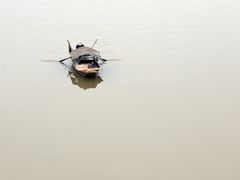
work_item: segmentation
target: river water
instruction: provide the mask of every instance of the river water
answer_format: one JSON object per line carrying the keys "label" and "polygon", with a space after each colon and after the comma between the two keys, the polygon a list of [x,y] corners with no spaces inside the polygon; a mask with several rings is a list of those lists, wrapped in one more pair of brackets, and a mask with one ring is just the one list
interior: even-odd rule
{"label": "river water", "polygon": [[[240,93],[240,52],[240,2],[236,0],[124,0],[120,1],[112,0],[70,0],[37,0],[9,0],[1,2],[0,13],[0,130],[0,179],[5,180],[144,180],[240,180],[240,174]],[[103,58],[113,59],[102,66],[100,76],[93,79],[84,79],[71,72],[71,62],[66,61],[64,65],[51,61],[68,57],[67,46],[67,38],[75,46],[79,41],[90,47],[96,39],[100,39],[94,48],[100,51]]]}

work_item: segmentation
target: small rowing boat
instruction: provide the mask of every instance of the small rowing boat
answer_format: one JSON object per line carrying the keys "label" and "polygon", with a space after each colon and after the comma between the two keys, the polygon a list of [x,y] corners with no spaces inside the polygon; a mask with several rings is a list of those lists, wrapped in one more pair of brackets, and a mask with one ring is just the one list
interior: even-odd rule
{"label": "small rowing boat", "polygon": [[82,44],[79,44],[75,47],[77,48],[73,50],[69,41],[68,42],[68,47],[71,60],[72,60],[73,66],[77,72],[83,76],[89,77],[94,76],[99,73],[100,67],[100,63],[106,61],[106,60],[101,58],[100,53],[100,52],[92,48],[94,46],[90,47],[86,47],[86,46]]}

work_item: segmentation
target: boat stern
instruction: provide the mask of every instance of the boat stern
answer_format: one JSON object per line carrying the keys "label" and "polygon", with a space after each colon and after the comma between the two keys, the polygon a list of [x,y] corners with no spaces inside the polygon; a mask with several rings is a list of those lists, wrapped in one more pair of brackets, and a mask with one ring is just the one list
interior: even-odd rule
{"label": "boat stern", "polygon": [[100,69],[99,67],[92,67],[88,64],[78,64],[80,65],[76,65],[74,66],[76,70],[85,76],[93,76],[97,74],[98,74],[98,73]]}

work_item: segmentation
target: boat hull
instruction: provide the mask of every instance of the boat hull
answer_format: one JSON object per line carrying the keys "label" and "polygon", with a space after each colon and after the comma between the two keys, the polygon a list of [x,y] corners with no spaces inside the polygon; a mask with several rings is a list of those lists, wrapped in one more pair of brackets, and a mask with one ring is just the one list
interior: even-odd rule
{"label": "boat hull", "polygon": [[[98,62],[90,59],[90,62],[86,61],[86,59],[89,60],[88,57],[87,59],[86,57],[84,62],[84,57],[88,56],[88,55],[96,59],[101,59],[100,52],[92,48],[84,46],[77,48],[73,50],[71,46],[69,41],[68,40],[69,48],[69,53],[72,60],[73,66],[76,71],[77,72],[81,75],[85,77],[92,77],[97,75],[99,70],[100,70],[100,66]],[[81,57],[83,57],[83,61],[78,59]]]}

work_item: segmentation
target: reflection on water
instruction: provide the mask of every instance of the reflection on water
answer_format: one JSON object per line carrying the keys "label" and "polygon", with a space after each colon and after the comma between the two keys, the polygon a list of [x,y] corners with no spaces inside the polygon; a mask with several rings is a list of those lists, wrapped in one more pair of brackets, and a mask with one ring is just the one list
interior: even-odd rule
{"label": "reflection on water", "polygon": [[69,71],[68,74],[71,80],[73,85],[76,85],[85,90],[87,89],[96,88],[98,84],[102,82],[103,81],[101,77],[99,76],[97,76],[89,78],[83,77],[77,73],[73,71]]}
{"label": "reflection on water", "polygon": [[68,78],[69,76],[71,80],[73,85],[76,85],[80,87],[80,88],[85,90],[94,88],[98,87],[96,86],[103,81],[101,77],[100,76],[90,77],[84,77],[79,74],[74,68],[73,66],[69,67],[68,66],[64,64],[64,65],[68,70]]}

